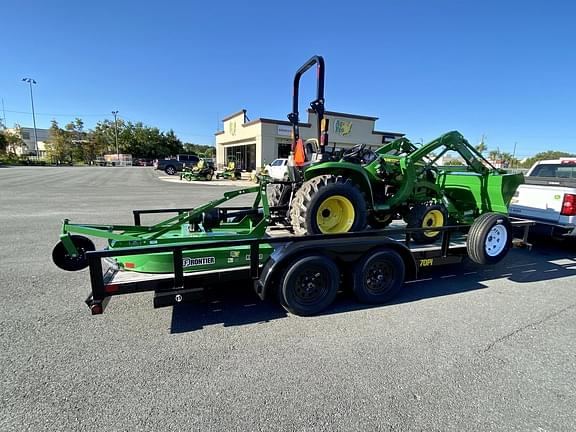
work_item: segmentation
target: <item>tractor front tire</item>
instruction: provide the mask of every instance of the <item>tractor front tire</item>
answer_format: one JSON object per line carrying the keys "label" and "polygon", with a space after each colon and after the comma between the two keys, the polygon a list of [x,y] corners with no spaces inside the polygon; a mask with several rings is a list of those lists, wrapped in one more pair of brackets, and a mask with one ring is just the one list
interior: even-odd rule
{"label": "tractor front tire", "polygon": [[[440,204],[424,205],[426,204],[416,204],[413,208],[408,216],[407,228],[439,228],[445,226],[448,219],[448,213],[445,207]],[[412,238],[416,243],[423,244],[427,244],[434,243],[441,235],[441,231],[416,231],[411,234]]]}
{"label": "tractor front tire", "polygon": [[367,223],[367,213],[366,202],[362,193],[353,182],[341,176],[323,175],[307,180],[295,194],[291,206],[290,212],[291,224],[296,235],[317,234],[333,234],[365,230]]}

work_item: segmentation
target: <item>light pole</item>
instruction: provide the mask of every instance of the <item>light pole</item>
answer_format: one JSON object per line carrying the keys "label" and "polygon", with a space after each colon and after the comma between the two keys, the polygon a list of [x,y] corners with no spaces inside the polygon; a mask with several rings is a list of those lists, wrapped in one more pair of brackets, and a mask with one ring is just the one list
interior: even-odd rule
{"label": "light pole", "polygon": [[37,84],[37,83],[34,79],[30,78],[23,78],[22,80],[23,82],[27,82],[29,84],[31,101],[33,120],[35,145],[34,150],[35,155],[38,156],[38,146],[37,131],[35,117],[34,101],[33,98],[32,84]]}
{"label": "light pole", "polygon": [[114,115],[115,135],[115,141],[117,157],[117,163],[119,163],[119,150],[118,145],[117,126],[117,115],[119,111],[117,110],[113,111],[112,110],[112,114]]}

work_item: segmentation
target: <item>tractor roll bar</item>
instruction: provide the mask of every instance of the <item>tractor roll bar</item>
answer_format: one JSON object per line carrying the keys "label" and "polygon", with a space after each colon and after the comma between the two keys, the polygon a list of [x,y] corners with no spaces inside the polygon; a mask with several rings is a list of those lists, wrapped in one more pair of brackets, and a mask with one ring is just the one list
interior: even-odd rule
{"label": "tractor roll bar", "polygon": [[318,138],[321,134],[321,124],[324,114],[324,85],[325,67],[323,57],[316,55],[308,60],[305,64],[298,69],[294,77],[293,92],[293,101],[292,112],[288,114],[288,119],[292,125],[294,144],[299,140],[299,109],[298,105],[299,93],[299,85],[301,76],[313,66],[317,64],[317,86],[316,99],[310,103],[311,108],[317,115],[317,122]]}

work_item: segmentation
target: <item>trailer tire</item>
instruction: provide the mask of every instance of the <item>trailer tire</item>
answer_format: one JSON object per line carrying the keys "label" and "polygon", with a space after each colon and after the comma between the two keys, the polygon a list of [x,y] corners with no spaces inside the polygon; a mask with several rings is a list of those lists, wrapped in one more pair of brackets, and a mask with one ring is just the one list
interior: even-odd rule
{"label": "trailer tire", "polygon": [[[430,205],[422,204],[418,204],[413,207],[408,216],[407,227],[410,228],[420,228],[441,227],[445,226],[448,219],[448,213],[444,205],[440,204],[434,204]],[[424,244],[434,243],[441,235],[441,231],[419,231],[411,233],[411,236],[415,243]]]}
{"label": "trailer tire", "polygon": [[91,240],[83,236],[75,235],[71,235],[70,237],[79,253],[78,257],[71,257],[68,253],[62,241],[58,242],[54,248],[53,247],[52,256],[53,262],[60,268],[67,271],[78,271],[88,267],[88,261],[85,254],[86,252],[95,250],[95,246]]}
{"label": "trailer tire", "polygon": [[360,231],[365,230],[367,223],[367,214],[366,201],[362,193],[352,181],[341,176],[321,175],[304,182],[295,194],[290,211],[291,222],[295,235],[318,234],[329,234]]}
{"label": "trailer tire", "polygon": [[352,291],[360,302],[371,304],[385,303],[395,297],[401,289],[404,283],[406,271],[404,260],[396,251],[384,248],[369,251],[355,266],[353,272]]}
{"label": "trailer tire", "polygon": [[296,315],[305,316],[315,315],[327,308],[333,302],[339,287],[340,273],[335,263],[324,255],[315,254],[300,257],[291,262],[286,268],[280,279],[279,290],[279,301],[286,310]]}
{"label": "trailer tire", "polygon": [[483,214],[476,219],[470,228],[467,239],[467,249],[468,255],[473,262],[484,265],[487,264],[496,264],[506,256],[512,245],[512,228],[509,219],[504,215],[490,212]]}

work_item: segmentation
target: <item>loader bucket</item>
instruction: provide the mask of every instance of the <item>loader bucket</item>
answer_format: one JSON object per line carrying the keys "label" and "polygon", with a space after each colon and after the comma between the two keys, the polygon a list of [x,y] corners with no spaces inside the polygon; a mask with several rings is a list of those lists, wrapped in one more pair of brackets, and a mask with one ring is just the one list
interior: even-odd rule
{"label": "loader bucket", "polygon": [[460,212],[472,211],[477,214],[488,212],[508,213],[508,206],[518,186],[524,182],[523,174],[512,174],[488,173],[483,175],[478,173],[464,172],[446,172],[439,177],[439,185],[445,196],[457,209]]}

